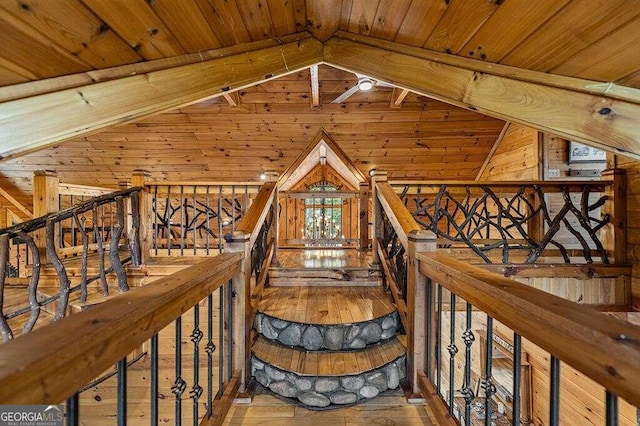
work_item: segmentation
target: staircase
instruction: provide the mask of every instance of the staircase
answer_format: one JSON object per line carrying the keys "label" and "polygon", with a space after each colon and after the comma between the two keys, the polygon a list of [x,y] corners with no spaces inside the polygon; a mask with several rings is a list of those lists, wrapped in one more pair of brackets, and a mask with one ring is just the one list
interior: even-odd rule
{"label": "staircase", "polygon": [[258,383],[278,396],[310,409],[327,409],[352,405],[371,399],[388,390],[398,388],[405,375],[405,347],[398,335],[400,324],[399,316],[389,297],[380,286],[332,286],[332,278],[321,280],[315,277],[316,286],[271,287],[266,289],[259,305],[254,326],[257,336],[252,348],[252,374]]}

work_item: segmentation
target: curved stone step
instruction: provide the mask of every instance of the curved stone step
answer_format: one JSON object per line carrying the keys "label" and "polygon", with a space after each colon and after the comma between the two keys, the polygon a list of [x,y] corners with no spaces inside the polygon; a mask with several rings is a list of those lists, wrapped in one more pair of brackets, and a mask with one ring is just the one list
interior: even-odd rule
{"label": "curved stone step", "polygon": [[311,409],[337,407],[354,404],[376,397],[381,392],[399,387],[401,380],[406,376],[405,363],[406,359],[405,348],[399,340],[394,338],[386,342],[357,351],[347,352],[308,352],[298,349],[283,346],[259,336],[253,346],[252,353],[252,374],[258,383],[283,397],[289,398]]}
{"label": "curved stone step", "polygon": [[390,339],[396,335],[400,326],[399,316],[389,297],[381,288],[343,287],[291,287],[289,288],[269,288],[265,290],[259,304],[254,327],[258,333],[271,340],[277,341],[286,346],[299,347],[312,351],[319,350],[347,350],[358,349]]}

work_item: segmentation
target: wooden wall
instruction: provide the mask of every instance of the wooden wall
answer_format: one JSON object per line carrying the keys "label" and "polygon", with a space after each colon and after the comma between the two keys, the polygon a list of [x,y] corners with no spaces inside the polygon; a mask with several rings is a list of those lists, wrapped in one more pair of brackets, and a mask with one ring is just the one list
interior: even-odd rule
{"label": "wooden wall", "polygon": [[538,142],[538,131],[534,129],[518,124],[510,123],[502,139],[489,160],[484,171],[478,180],[535,180],[539,179],[540,158],[541,154]]}

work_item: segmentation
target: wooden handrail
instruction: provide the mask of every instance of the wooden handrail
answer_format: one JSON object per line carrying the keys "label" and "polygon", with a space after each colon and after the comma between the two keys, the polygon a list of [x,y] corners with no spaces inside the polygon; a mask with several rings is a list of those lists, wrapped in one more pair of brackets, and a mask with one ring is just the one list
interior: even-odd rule
{"label": "wooden handrail", "polygon": [[634,405],[640,406],[640,389],[637,384],[640,373],[640,328],[575,303],[525,285],[440,253],[418,253],[416,257],[420,262],[420,272],[537,345]]}
{"label": "wooden handrail", "polygon": [[377,192],[380,203],[397,234],[399,239],[404,247],[408,247],[408,234],[414,231],[423,229],[416,221],[397,194],[393,189],[388,182],[377,182]]}
{"label": "wooden handrail", "polygon": [[423,193],[430,189],[437,193],[443,185],[444,186],[462,191],[467,187],[472,188],[480,188],[485,186],[500,190],[506,193],[512,193],[517,192],[524,186],[537,186],[542,188],[547,193],[561,192],[561,188],[566,188],[571,192],[580,192],[585,187],[589,187],[596,192],[602,192],[608,186],[614,184],[613,179],[604,178],[599,180],[543,181],[390,181],[389,184],[393,187],[410,186],[409,193],[414,194],[416,191],[411,191],[411,187],[416,187],[420,186]]}
{"label": "wooden handrail", "polygon": [[85,311],[78,313],[21,337],[0,347],[0,400],[4,404],[47,404],[58,403],[73,395],[76,391],[161,330],[185,312],[231,279],[240,269],[241,253],[232,253],[210,258],[170,276],[164,277],[144,287],[138,287]]}
{"label": "wooden handrail", "polygon": [[275,194],[276,182],[265,182],[263,186],[246,213],[237,224],[236,230],[229,238],[233,240],[238,237],[246,239],[248,236],[250,248],[254,245],[266,217],[271,208]]}
{"label": "wooden handrail", "polygon": [[111,193],[116,190],[112,188],[108,188],[92,186],[81,185],[65,183],[60,183],[58,186],[58,191],[59,195],[83,196],[94,197]]}

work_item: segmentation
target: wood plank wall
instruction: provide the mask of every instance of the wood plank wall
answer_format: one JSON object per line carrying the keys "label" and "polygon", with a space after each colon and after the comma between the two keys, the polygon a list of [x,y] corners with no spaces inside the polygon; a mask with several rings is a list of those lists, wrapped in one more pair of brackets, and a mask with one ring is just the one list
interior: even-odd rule
{"label": "wood plank wall", "polygon": [[535,180],[539,178],[538,171],[539,164],[538,135],[538,130],[518,124],[512,123],[509,126],[504,136],[487,165],[483,173],[478,180]]}

